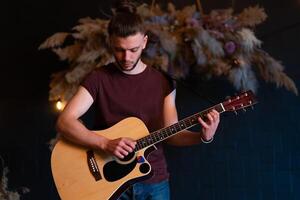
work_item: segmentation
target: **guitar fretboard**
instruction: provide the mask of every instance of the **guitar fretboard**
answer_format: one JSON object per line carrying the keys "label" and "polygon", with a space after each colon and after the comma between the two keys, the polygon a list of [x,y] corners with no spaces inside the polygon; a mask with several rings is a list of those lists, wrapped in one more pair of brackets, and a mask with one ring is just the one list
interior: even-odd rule
{"label": "guitar fretboard", "polygon": [[199,117],[203,118],[213,109],[214,109],[220,113],[224,112],[225,110],[222,104],[222,103],[216,105],[201,112],[195,114],[191,116],[187,117],[172,125],[153,132],[146,136],[137,140],[137,144],[135,150],[136,151],[138,151],[149,146],[160,142],[182,131],[192,127],[198,124],[199,124],[198,119]]}

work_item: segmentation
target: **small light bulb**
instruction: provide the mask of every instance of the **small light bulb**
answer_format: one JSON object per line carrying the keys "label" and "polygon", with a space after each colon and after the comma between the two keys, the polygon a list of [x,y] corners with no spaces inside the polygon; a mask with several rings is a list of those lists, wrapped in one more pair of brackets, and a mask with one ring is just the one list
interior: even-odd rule
{"label": "small light bulb", "polygon": [[56,103],[56,106],[57,110],[62,111],[63,110],[65,106],[65,102],[64,102],[60,100],[59,99]]}

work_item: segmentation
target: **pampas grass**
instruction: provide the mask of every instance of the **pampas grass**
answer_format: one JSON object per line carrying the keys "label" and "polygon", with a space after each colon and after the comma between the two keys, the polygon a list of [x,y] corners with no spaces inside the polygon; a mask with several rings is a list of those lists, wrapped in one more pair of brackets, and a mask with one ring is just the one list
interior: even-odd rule
{"label": "pampas grass", "polygon": [[250,64],[248,59],[247,59],[241,55],[240,55],[237,60],[237,62],[240,64],[229,71],[229,79],[233,84],[237,90],[243,90],[241,91],[249,90],[256,91],[258,82],[257,83],[257,79],[254,73],[251,69],[251,64]]}
{"label": "pampas grass", "polygon": [[200,34],[199,33],[199,38],[204,48],[205,47],[207,50],[207,55],[209,51],[209,54],[215,57],[222,57],[226,54],[224,52],[222,43],[210,35],[206,30],[202,30]]}
{"label": "pampas grass", "polygon": [[[175,13],[175,18],[178,25],[184,25],[186,21],[186,19],[194,18],[193,17],[193,16],[196,12],[196,6],[194,5],[190,6],[187,6],[180,10],[175,11],[177,12],[172,11]],[[175,9],[175,6],[174,7]]]}
{"label": "pampas grass", "polygon": [[194,57],[195,55],[196,64],[200,66],[205,65],[207,62],[207,58],[205,54],[202,46],[200,40],[199,42],[198,38],[195,38],[192,43],[191,46],[191,47],[193,51]]}
{"label": "pampas grass", "polygon": [[256,38],[252,30],[245,28],[243,28],[237,32],[237,34],[239,37],[240,41],[239,43],[243,51],[244,49],[245,53],[252,53],[253,49],[257,47],[260,47],[262,42]]}
{"label": "pampas grass", "polygon": [[[266,20],[267,16],[263,8],[257,6],[246,8],[239,14],[234,14],[233,9],[225,9],[213,10],[207,15],[202,16],[196,9],[195,5],[187,6],[179,10],[172,3],[168,3],[167,11],[163,11],[158,5],[151,6],[143,4],[137,8],[137,12],[144,18],[149,38],[149,42],[142,58],[147,64],[158,68],[177,78],[184,78],[189,74],[192,67],[203,76],[210,77],[225,76],[237,90],[245,90],[250,89],[255,92],[258,87],[256,77],[261,77],[264,81],[275,83],[277,87],[283,87],[298,95],[298,91],[293,80],[285,74],[283,65],[261,50],[261,41],[255,36],[254,27]],[[39,49],[50,49],[59,56],[60,60],[66,60],[69,64],[69,69],[53,75],[50,84],[49,101],[61,99],[68,101],[76,91],[80,83],[91,70],[113,61],[113,57],[109,48],[109,40],[107,30],[108,20],[96,19],[87,17],[79,20],[70,33],[57,33],[47,39],[40,45]],[[64,46],[67,37],[73,38],[73,43]]]}
{"label": "pampas grass", "polygon": [[209,62],[211,67],[211,74],[214,74],[216,76],[228,76],[229,73],[232,67],[230,63],[224,62],[224,60],[219,58],[217,59],[213,59]]}
{"label": "pampas grass", "polygon": [[79,19],[79,25],[73,27],[73,31],[76,31],[72,35],[74,38],[84,40],[84,39],[88,39],[91,37],[98,37],[96,36],[101,33],[103,34],[107,34],[105,33],[107,32],[102,30],[106,30],[108,25],[108,21],[106,20],[97,19],[93,19],[89,17],[87,17],[85,18]]}
{"label": "pampas grass", "polygon": [[95,49],[97,50],[93,50],[89,51],[83,50],[82,54],[78,56],[77,57],[76,61],[80,63],[87,62],[87,63],[91,63],[95,62],[99,57],[100,59],[100,57],[103,52],[102,51],[101,53],[102,49]]}
{"label": "pampas grass", "polygon": [[162,49],[169,55],[172,60],[174,58],[177,51],[177,42],[175,37],[173,37],[173,35],[168,32],[161,31],[157,33],[160,40],[160,44]]}
{"label": "pampas grass", "polygon": [[267,53],[262,50],[257,49],[255,54],[253,54],[252,59],[254,60],[252,61],[256,63],[256,68],[258,69],[259,73],[263,80],[267,82],[275,83],[277,87],[283,87],[297,95],[298,95],[298,90],[293,80],[289,77],[283,72],[284,68],[280,61],[278,61],[273,58]]}
{"label": "pampas grass", "polygon": [[262,8],[257,5],[253,7],[245,8],[242,12],[242,13],[237,16],[240,26],[245,27],[253,27],[259,24],[260,24],[266,20],[267,16],[263,8]]}
{"label": "pampas grass", "polygon": [[75,44],[62,48],[54,48],[52,51],[58,55],[60,60],[64,61],[65,60],[70,61],[68,62],[73,62],[77,57],[81,55],[82,46],[79,44]]}
{"label": "pampas grass", "polygon": [[42,49],[50,48],[54,48],[58,46],[61,46],[62,45],[69,34],[70,33],[60,32],[58,33],[56,33],[44,41],[39,47],[40,51]]}

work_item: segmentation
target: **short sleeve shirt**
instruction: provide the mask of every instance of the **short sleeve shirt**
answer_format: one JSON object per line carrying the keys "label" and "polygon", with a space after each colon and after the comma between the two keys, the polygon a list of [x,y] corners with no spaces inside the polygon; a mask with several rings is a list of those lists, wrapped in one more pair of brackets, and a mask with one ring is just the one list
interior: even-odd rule
{"label": "short sleeve shirt", "polygon": [[[163,110],[164,100],[167,95],[171,93],[174,88],[172,82],[161,73],[152,67],[148,67],[141,73],[134,75],[125,74],[121,71],[112,63],[102,67],[91,72],[82,83],[81,85],[86,88],[93,98],[96,110],[95,116],[94,127],[96,130],[109,128],[120,121],[128,117],[136,117],[142,120],[148,129],[150,133],[159,129],[163,128]],[[152,178],[145,182],[158,182],[167,179],[169,175],[168,174],[162,144],[156,145],[158,149],[149,155],[148,160],[151,164],[154,174]]]}

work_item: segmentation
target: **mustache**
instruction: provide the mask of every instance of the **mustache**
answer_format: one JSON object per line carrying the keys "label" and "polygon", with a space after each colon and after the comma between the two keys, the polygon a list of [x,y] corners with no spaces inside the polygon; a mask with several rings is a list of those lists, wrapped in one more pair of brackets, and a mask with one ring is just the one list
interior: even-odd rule
{"label": "mustache", "polygon": [[131,61],[121,60],[120,63],[123,64],[133,64],[135,62]]}

